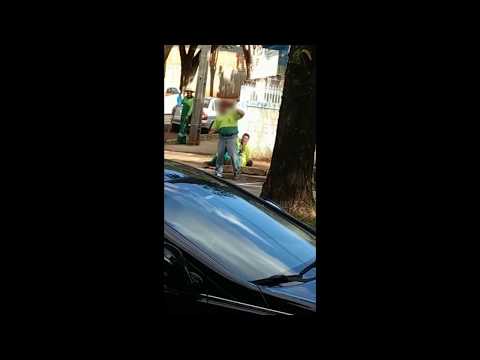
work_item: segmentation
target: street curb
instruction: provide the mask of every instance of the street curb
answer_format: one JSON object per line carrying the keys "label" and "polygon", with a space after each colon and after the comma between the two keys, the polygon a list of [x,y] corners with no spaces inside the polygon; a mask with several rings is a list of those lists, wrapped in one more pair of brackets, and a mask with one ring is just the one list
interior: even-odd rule
{"label": "street curb", "polygon": [[[266,176],[267,174],[267,170],[251,167],[242,167],[241,169],[241,173],[247,175]],[[224,173],[233,173],[233,169],[231,165],[224,165]],[[215,167],[211,166],[206,162],[203,164],[204,168],[215,169]]]}

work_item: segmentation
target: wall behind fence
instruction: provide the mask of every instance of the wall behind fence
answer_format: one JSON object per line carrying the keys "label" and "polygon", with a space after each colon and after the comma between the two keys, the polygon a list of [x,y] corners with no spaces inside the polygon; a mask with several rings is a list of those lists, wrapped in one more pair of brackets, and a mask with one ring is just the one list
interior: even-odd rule
{"label": "wall behind fence", "polygon": [[238,122],[239,132],[240,137],[245,132],[250,134],[250,139],[249,144],[252,151],[252,159],[270,159],[272,155],[275,141],[279,111],[275,109],[270,109],[246,106],[241,103],[240,105],[245,111],[245,117]]}

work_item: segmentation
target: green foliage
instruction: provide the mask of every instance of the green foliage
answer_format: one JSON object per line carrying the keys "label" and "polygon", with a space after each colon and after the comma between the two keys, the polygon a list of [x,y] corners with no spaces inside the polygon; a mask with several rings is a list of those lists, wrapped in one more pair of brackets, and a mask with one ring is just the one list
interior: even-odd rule
{"label": "green foliage", "polygon": [[313,55],[311,50],[307,47],[297,46],[299,47],[295,47],[289,61],[292,63],[299,65],[305,65],[313,61]]}

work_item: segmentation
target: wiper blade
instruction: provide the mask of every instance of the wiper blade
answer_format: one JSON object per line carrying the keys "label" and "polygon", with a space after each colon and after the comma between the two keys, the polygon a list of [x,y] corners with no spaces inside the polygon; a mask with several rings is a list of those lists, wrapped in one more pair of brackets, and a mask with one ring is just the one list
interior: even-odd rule
{"label": "wiper blade", "polygon": [[284,283],[293,282],[305,282],[311,279],[311,278],[306,279],[302,276],[317,265],[315,260],[301,271],[300,273],[291,275],[274,275],[270,277],[263,279],[252,281],[254,284],[259,285],[272,286]]}
{"label": "wiper blade", "polygon": [[254,284],[259,285],[271,286],[289,282],[294,282],[296,281],[303,282],[305,281],[301,275],[273,275],[273,276],[263,279],[252,281]]}
{"label": "wiper blade", "polygon": [[304,275],[306,273],[311,269],[315,267],[316,267],[316,260],[314,260],[311,264],[304,268],[299,274],[300,275]]}

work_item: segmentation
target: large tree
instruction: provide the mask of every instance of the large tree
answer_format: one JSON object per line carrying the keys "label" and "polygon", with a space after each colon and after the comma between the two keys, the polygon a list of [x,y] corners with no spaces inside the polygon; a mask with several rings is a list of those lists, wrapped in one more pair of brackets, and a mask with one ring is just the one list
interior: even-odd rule
{"label": "large tree", "polygon": [[200,54],[200,50],[195,54],[196,48],[197,50],[198,45],[190,45],[187,52],[185,45],[179,45],[179,49],[181,61],[181,70],[180,89],[182,92],[193,79],[198,68],[199,64]]}
{"label": "large tree", "polygon": [[315,103],[314,92],[315,70],[315,54],[313,46],[301,45],[295,45],[291,47],[286,73],[282,100],[279,115],[276,137],[270,169],[265,183],[263,187],[261,196],[277,203],[291,214],[303,220],[311,221],[316,217],[315,202],[313,195],[313,183],[312,179],[314,163],[314,154],[316,143],[316,124],[314,116]]}

